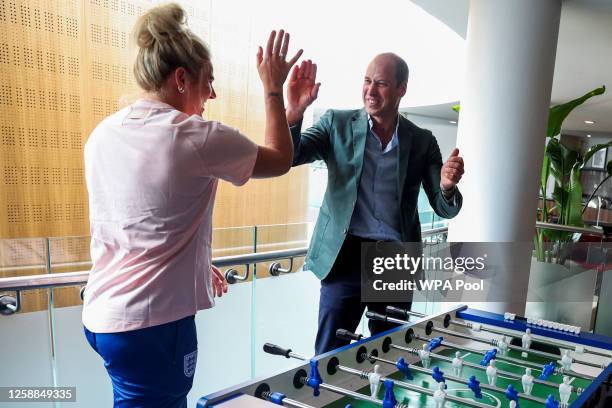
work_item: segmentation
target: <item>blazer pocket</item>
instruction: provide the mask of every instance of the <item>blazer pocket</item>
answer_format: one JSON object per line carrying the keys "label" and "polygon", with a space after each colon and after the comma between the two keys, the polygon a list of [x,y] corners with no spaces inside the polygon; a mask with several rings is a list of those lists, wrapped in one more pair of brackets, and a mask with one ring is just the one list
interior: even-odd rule
{"label": "blazer pocket", "polygon": [[324,240],[325,234],[330,220],[330,216],[324,212],[320,211],[318,219],[313,235],[312,239],[311,246],[308,256],[310,259],[314,259],[318,258],[320,248]]}

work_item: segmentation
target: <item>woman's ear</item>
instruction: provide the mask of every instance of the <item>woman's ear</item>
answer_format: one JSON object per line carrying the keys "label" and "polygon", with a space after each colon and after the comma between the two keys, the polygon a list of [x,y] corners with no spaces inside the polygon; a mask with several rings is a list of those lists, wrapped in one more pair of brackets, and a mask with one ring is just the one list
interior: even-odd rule
{"label": "woman's ear", "polygon": [[183,93],[185,92],[186,80],[186,70],[182,67],[177,67],[174,73],[174,77],[176,85],[178,92],[182,94]]}

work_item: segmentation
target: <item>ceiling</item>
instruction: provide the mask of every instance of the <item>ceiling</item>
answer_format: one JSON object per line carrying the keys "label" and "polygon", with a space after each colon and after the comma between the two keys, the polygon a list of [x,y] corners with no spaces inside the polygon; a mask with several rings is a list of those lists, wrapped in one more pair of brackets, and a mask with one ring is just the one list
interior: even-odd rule
{"label": "ceiling", "polygon": [[[553,105],[576,98],[595,88],[606,85],[607,89],[605,94],[593,98],[574,110],[564,123],[562,132],[581,136],[589,135],[612,138],[612,0],[567,0],[563,2],[551,101]],[[410,0],[415,4],[445,24],[463,38],[466,36],[469,4],[469,0]],[[412,113],[451,119],[457,116],[449,109],[453,104],[448,104],[405,109]],[[584,120],[594,120],[594,125],[585,124]]]}

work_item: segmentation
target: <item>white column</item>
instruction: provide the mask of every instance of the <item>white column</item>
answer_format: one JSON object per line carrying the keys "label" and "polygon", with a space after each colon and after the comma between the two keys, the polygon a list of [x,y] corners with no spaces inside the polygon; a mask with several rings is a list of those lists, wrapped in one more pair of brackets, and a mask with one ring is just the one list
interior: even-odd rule
{"label": "white column", "polygon": [[[533,239],[536,216],[539,177],[543,158],[561,9],[561,0],[471,0],[467,33],[466,80],[461,102],[461,111],[456,144],[465,160],[465,174],[459,186],[464,196],[463,209],[449,225],[449,240],[457,242],[529,242]],[[529,277],[530,253],[524,253],[524,263],[502,293],[488,301],[502,300],[501,302],[483,304],[476,306],[490,311],[523,313]],[[514,302],[507,301],[512,293]]]}

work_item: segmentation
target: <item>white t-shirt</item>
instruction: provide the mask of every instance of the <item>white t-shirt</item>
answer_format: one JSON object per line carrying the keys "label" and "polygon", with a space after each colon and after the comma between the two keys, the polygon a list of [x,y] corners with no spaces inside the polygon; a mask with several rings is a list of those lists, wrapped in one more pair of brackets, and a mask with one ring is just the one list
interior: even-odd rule
{"label": "white t-shirt", "polygon": [[92,268],[85,292],[83,323],[90,331],[98,333],[120,332],[144,328],[178,320],[214,305],[211,277],[211,263],[212,211],[219,177],[236,185],[243,185],[251,177],[257,154],[257,145],[236,130],[217,122],[204,120],[201,116],[189,116],[164,103],[151,100],[140,100],[105,119],[94,129],[85,146],[85,170],[89,199]]}

